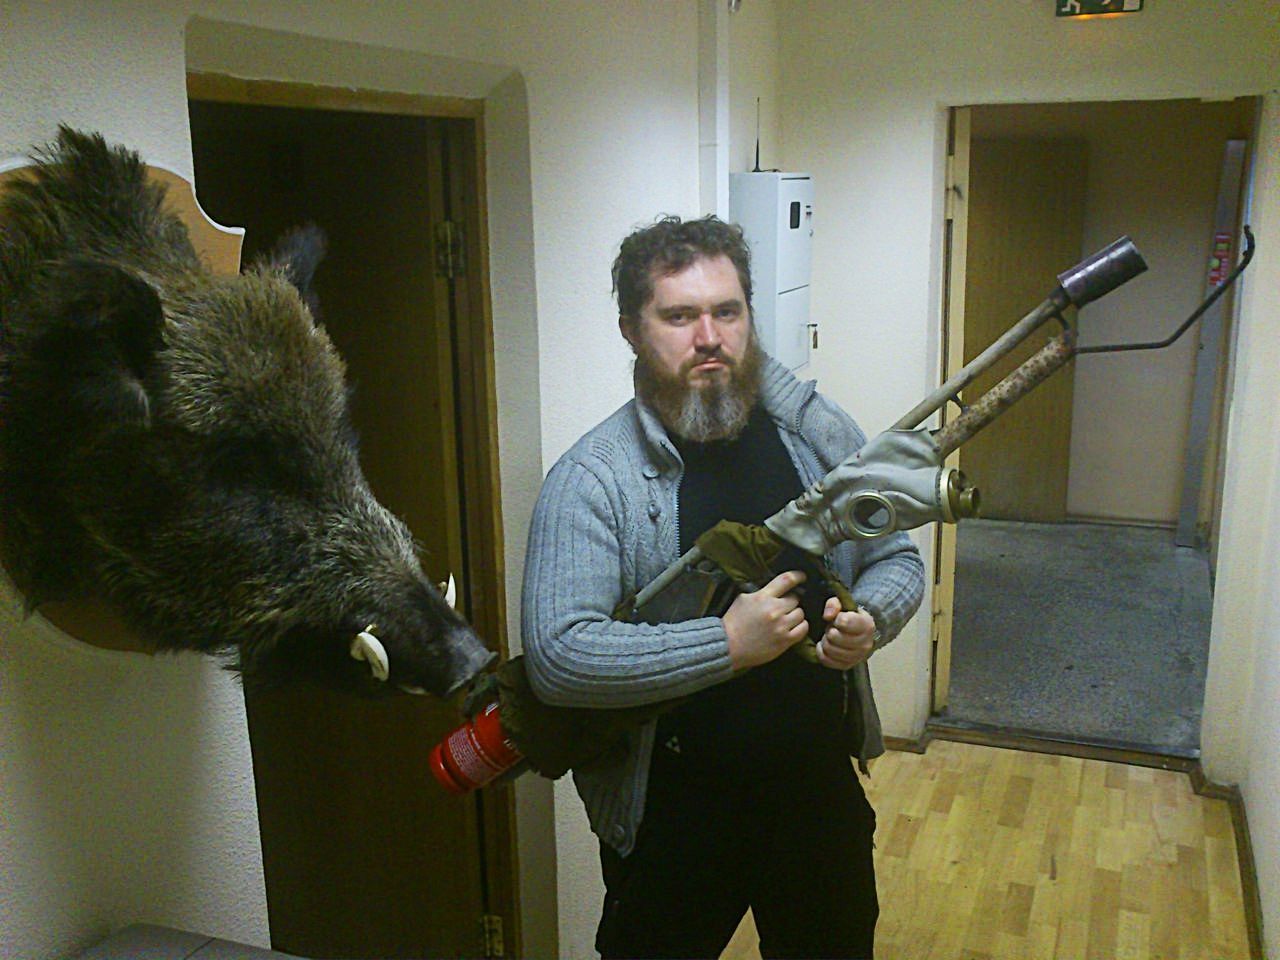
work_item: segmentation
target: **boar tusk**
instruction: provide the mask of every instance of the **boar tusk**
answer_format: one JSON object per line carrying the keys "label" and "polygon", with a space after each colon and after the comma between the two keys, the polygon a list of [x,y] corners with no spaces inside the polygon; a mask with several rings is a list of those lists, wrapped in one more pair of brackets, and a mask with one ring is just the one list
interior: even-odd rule
{"label": "boar tusk", "polygon": [[454,576],[450,574],[447,582],[441,582],[437,585],[440,592],[443,594],[445,601],[451,608],[456,610],[457,592]]}
{"label": "boar tusk", "polygon": [[378,638],[371,632],[375,627],[371,624],[357,635],[350,646],[350,655],[355,659],[368,662],[374,679],[385,681],[389,678],[389,660],[384,646]]}
{"label": "boar tusk", "polygon": [[401,684],[400,688],[403,692],[417,696],[427,695],[427,691],[422,687],[405,684]]}

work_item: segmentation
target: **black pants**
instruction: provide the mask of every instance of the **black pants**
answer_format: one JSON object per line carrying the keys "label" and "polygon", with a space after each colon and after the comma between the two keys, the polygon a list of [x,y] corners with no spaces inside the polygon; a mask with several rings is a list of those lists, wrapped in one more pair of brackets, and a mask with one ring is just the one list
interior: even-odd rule
{"label": "black pants", "polygon": [[875,817],[848,758],[836,755],[812,760],[790,776],[734,777],[688,775],[658,746],[645,813],[635,849],[625,859],[605,844],[600,851],[607,893],[596,945],[604,958],[717,957],[728,942],[747,907],[752,908],[763,957],[871,958],[878,910],[872,854]]}

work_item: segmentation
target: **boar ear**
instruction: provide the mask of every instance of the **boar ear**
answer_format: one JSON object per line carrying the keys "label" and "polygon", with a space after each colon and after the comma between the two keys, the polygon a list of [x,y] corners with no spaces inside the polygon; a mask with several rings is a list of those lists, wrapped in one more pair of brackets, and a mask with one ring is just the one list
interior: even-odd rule
{"label": "boar ear", "polygon": [[266,259],[268,268],[281,272],[290,284],[294,286],[312,311],[316,312],[317,305],[313,284],[315,273],[326,252],[327,242],[323,231],[313,223],[290,231],[282,236]]}
{"label": "boar ear", "polygon": [[46,279],[41,300],[47,323],[37,346],[38,360],[52,374],[59,369],[58,381],[72,384],[71,400],[76,406],[113,426],[149,422],[149,400],[144,386],[163,343],[163,311],[158,294],[142,279],[115,265],[87,260],[73,260],[59,265]]}

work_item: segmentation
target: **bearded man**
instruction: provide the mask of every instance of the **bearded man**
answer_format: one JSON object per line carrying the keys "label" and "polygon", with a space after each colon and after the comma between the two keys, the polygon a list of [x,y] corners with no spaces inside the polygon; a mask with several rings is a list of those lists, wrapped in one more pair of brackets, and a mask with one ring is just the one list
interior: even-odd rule
{"label": "bearded man", "polygon": [[752,323],[749,252],[740,229],[712,217],[689,221],[667,216],[625,238],[612,269],[621,332],[635,353],[635,398],[585,435],[551,469],[542,488],[531,528],[523,598],[524,653],[534,691],[550,705],[619,708],[684,698],[678,706],[633,733],[618,750],[573,772],[600,848],[606,896],[596,944],[603,957],[717,957],[750,906],[765,957],[870,957],[878,908],[871,852],[875,820],[849,756],[864,762],[884,750],[865,660],[893,638],[917,609],[923,590],[923,564],[905,534],[839,546],[824,560],[851,589],[859,609],[843,611],[837,598],[827,600],[817,665],[786,652],[810,633],[798,595],[806,574],[785,570],[758,591],[740,594],[723,615],[664,625],[620,623],[610,617],[616,606],[651,581],[721,518],[758,524],[859,448],[866,438],[850,417],[761,351]]}

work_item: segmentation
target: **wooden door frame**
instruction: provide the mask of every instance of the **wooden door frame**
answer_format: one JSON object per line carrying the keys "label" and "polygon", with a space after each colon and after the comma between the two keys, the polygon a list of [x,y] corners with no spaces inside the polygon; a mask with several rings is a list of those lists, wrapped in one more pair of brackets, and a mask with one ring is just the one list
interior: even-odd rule
{"label": "wooden door frame", "polygon": [[[971,107],[948,107],[948,136],[944,190],[942,315],[940,383],[964,366],[964,293],[967,253]],[[939,523],[934,541],[930,631],[932,680],[929,715],[934,715],[947,705],[949,691],[957,531],[956,524]],[[947,403],[941,410],[941,427],[960,412]],[[946,459],[947,467],[959,467],[959,450],[952,452]]]}
{"label": "wooden door frame", "polygon": [[[446,185],[449,217],[462,220],[466,268],[449,285],[447,301],[455,353],[455,402],[459,434],[469,441],[459,443],[458,478],[474,494],[463,499],[464,527],[469,531],[463,561],[465,597],[489,596],[495,602],[476,608],[471,621],[479,634],[497,644],[500,657],[508,658],[504,552],[498,449],[492,306],[489,276],[483,100],[342,88],[287,81],[252,80],[214,73],[188,72],[187,99],[237,104],[416,116],[449,121],[449,162],[469,174]],[[515,801],[512,790],[487,790],[475,794],[482,847],[482,870],[485,913],[503,918],[504,956],[522,955]]]}

